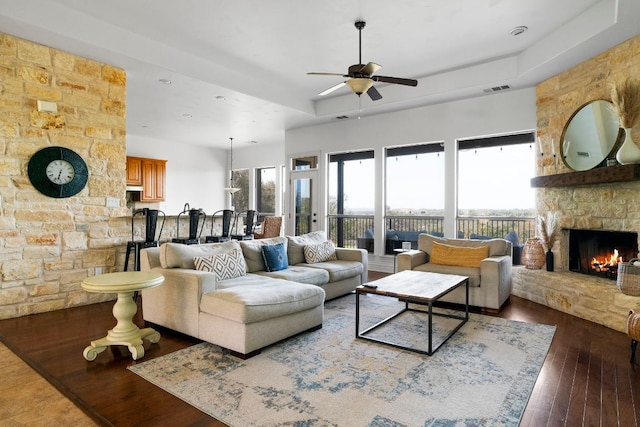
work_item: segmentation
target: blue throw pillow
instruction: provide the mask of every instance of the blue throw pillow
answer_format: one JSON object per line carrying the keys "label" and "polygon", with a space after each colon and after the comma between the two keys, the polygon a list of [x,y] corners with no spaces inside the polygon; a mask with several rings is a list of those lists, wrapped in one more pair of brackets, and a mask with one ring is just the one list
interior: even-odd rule
{"label": "blue throw pillow", "polygon": [[280,243],[272,245],[264,245],[261,247],[262,255],[267,271],[270,272],[282,270],[286,269],[288,266],[288,262],[287,251],[284,243]]}

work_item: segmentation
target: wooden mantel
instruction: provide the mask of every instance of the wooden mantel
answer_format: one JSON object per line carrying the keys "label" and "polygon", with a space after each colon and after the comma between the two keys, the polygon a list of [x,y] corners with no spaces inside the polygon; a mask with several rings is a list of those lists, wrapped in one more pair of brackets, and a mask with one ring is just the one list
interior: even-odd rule
{"label": "wooden mantel", "polygon": [[550,175],[539,176],[531,179],[531,187],[537,188],[544,187],[565,187],[583,185],[587,185],[640,180],[640,164],[630,164],[628,165],[623,165],[595,168],[590,170]]}

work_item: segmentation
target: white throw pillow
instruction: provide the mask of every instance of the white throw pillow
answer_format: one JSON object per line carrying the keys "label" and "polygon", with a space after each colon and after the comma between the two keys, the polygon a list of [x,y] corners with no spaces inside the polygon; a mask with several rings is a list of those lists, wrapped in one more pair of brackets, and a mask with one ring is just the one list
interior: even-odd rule
{"label": "white throw pillow", "polygon": [[305,245],[304,250],[305,262],[310,264],[328,261],[334,261],[338,259],[335,253],[335,248],[332,241],[327,241],[319,244]]}
{"label": "white throw pillow", "polygon": [[234,249],[233,251],[226,253],[221,253],[214,255],[203,257],[195,257],[194,262],[196,269],[200,271],[213,272],[216,276],[217,281],[239,277],[246,275],[246,264],[241,249]]}

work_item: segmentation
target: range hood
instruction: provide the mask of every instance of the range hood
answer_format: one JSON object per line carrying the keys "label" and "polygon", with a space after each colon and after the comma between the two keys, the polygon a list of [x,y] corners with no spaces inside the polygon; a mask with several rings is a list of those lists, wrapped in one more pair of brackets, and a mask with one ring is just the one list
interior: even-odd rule
{"label": "range hood", "polygon": [[129,185],[126,186],[126,191],[129,192],[142,192],[143,190],[143,186]]}

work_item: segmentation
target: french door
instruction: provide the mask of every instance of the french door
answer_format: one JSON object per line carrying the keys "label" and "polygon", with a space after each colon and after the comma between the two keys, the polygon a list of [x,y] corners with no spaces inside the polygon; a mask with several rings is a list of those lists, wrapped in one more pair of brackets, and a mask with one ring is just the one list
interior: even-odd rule
{"label": "french door", "polygon": [[291,212],[289,220],[290,227],[294,227],[290,232],[294,235],[300,235],[317,230],[319,226],[317,212],[317,192],[318,170],[305,170],[303,171],[291,171],[290,177],[291,195],[290,200]]}

